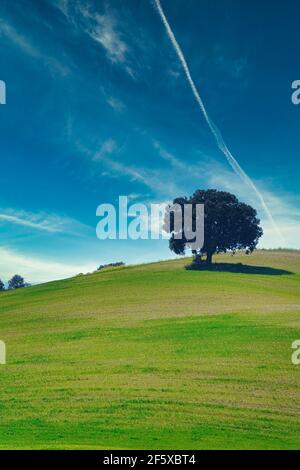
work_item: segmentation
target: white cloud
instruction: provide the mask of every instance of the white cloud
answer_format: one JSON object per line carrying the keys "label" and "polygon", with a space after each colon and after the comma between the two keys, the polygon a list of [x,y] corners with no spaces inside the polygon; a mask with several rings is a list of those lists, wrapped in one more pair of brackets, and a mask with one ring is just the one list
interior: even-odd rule
{"label": "white cloud", "polygon": [[[108,57],[112,63],[125,64],[127,57],[128,47],[121,35],[116,18],[110,13],[99,14],[88,4],[77,3],[75,6],[75,13],[81,15],[83,29],[89,36],[92,39],[103,47]],[[59,8],[65,15],[70,22],[74,21],[68,10],[68,4],[60,2]]]}
{"label": "white cloud", "polygon": [[90,150],[82,147],[79,149],[91,157],[91,159],[96,162],[101,162],[106,166],[109,171],[101,171],[102,176],[109,176],[111,177],[115,175],[131,177],[129,178],[133,181],[137,181],[141,183],[152,190],[161,194],[168,195],[176,194],[178,187],[173,182],[173,180],[168,178],[162,170],[158,170],[145,168],[135,165],[131,165],[120,162],[112,158],[112,154],[119,153],[120,149],[117,145],[116,141],[112,139],[107,139],[102,144],[99,151],[93,154]]}
{"label": "white cloud", "polygon": [[6,282],[16,273],[24,277],[27,282],[36,283],[65,278],[73,276],[79,273],[84,273],[92,271],[96,268],[91,264],[84,265],[70,264],[46,260],[35,256],[27,255],[17,252],[5,247],[0,247],[0,256],[1,260],[0,273],[0,278]]}
{"label": "white cloud", "polygon": [[172,178],[170,178],[169,172],[165,173],[165,172],[159,169],[158,170],[140,167],[121,163],[106,157],[101,160],[108,166],[110,170],[122,176],[129,176],[132,181],[136,181],[140,182],[144,185],[152,190],[156,193],[162,194],[168,197],[175,194],[179,191],[178,187]]}
{"label": "white cloud", "polygon": [[50,0],[51,4],[61,11],[62,14],[68,18],[69,14],[69,1],[67,0]]}
{"label": "white cloud", "polygon": [[116,98],[112,96],[111,96],[107,98],[107,102],[110,107],[116,111],[119,111],[117,112],[123,111],[125,107],[123,103],[123,102]]}
{"label": "white cloud", "polygon": [[71,3],[67,0],[55,0],[54,6],[59,9],[71,26],[78,31],[80,30],[89,36],[91,40],[100,45],[104,50],[108,59],[114,64],[121,65],[130,77],[135,80],[136,76],[129,59],[130,49],[121,31],[122,25],[115,15],[110,12],[99,14],[90,3],[86,2],[75,1]]}
{"label": "white cloud", "polygon": [[130,177],[131,181],[137,181],[139,182],[161,196],[168,197],[172,197],[180,192],[179,187],[175,180],[168,170],[166,171],[160,169],[146,168],[136,165],[130,165],[126,163],[120,162],[112,158],[112,154],[120,153],[121,149],[113,139],[107,139],[101,146],[100,150],[98,152],[94,153],[82,146],[77,146],[78,149],[88,155],[91,160],[101,162],[106,166],[108,171],[101,172],[102,176],[114,176],[114,175]]}
{"label": "white cloud", "polygon": [[185,163],[166,150],[158,141],[153,141],[153,145],[154,147],[158,152],[161,158],[171,163],[171,165],[180,169],[187,171],[190,167]]}
{"label": "white cloud", "polygon": [[230,171],[215,162],[210,165],[208,163],[204,169],[204,174],[207,178],[207,182],[206,187],[221,189],[236,194],[240,200],[249,204],[256,208],[258,212],[264,232],[264,234],[258,246],[266,248],[275,248],[282,247],[300,249],[299,235],[300,231],[300,213],[298,209],[298,201],[291,201],[289,195],[281,193],[277,194],[262,181],[255,181],[267,204],[279,230],[282,235],[283,241],[279,238],[278,233],[267,218],[265,212],[261,206],[256,194],[240,181],[238,177]]}
{"label": "white cloud", "polygon": [[118,32],[115,18],[113,16],[106,14],[102,15],[96,14],[92,16],[89,14],[89,18],[93,20],[87,28],[87,32],[91,38],[102,45],[105,50],[108,57],[114,63],[126,63],[126,55],[128,50],[128,46],[121,37],[119,32]]}
{"label": "white cloud", "polygon": [[34,213],[23,211],[17,211],[13,209],[0,210],[0,224],[12,224],[35,230],[51,233],[79,234],[86,227],[82,224],[73,219],[45,213]]}
{"label": "white cloud", "polygon": [[111,154],[117,150],[117,145],[116,141],[110,138],[106,140],[105,140],[101,146],[100,150],[93,156],[93,160],[97,161],[98,160],[103,160],[106,156]]}
{"label": "white cloud", "polygon": [[59,61],[55,58],[48,55],[41,50],[35,45],[26,37],[20,33],[6,20],[0,18],[0,35],[4,36],[16,46],[20,49],[26,54],[35,59],[43,63],[52,73],[57,74],[64,76],[68,75],[70,72],[69,68],[63,63]]}
{"label": "white cloud", "polygon": [[267,218],[259,200],[255,192],[242,182],[238,176],[224,165],[212,159],[207,159],[198,163],[187,164],[186,162],[176,157],[161,146],[160,142],[154,141],[154,146],[162,159],[169,161],[175,171],[170,170],[169,177],[174,179],[174,183],[180,181],[182,173],[189,182],[189,186],[193,188],[192,191],[199,188],[207,189],[210,188],[227,191],[235,194],[240,200],[249,204],[256,208],[261,221],[264,233],[259,245],[260,247],[271,248],[285,247],[289,248],[300,249],[299,232],[300,234],[300,222],[299,199],[283,193],[277,193],[264,182],[259,180],[255,182],[262,194],[283,237],[284,241],[280,240],[276,231]]}
{"label": "white cloud", "polygon": [[60,231],[57,227],[50,224],[46,221],[34,222],[30,220],[21,218],[16,216],[5,214],[0,214],[0,222],[2,221],[18,225],[22,225],[28,227],[40,230],[44,230],[48,232],[56,232]]}
{"label": "white cloud", "polygon": [[137,199],[144,198],[145,196],[145,195],[137,193],[132,193],[127,195],[128,200],[132,201]]}
{"label": "white cloud", "polygon": [[264,235],[258,247],[267,248],[276,248],[281,247],[285,248],[300,249],[299,235],[300,231],[300,222],[287,219],[283,218],[277,218],[276,221],[284,239],[284,247],[278,239],[278,234],[270,224],[268,220],[262,220],[262,224],[264,231]]}

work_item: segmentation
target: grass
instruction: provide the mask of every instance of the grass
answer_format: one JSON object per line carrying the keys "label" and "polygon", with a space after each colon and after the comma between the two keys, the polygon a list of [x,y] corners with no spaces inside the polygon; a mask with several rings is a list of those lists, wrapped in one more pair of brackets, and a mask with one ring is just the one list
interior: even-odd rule
{"label": "grass", "polygon": [[300,336],[300,251],[259,251],[252,255],[218,256],[219,268],[212,270],[189,271],[184,269],[186,259],[104,270],[97,273],[0,294],[0,338],[7,344],[7,365],[0,367],[0,449],[53,449],[100,448],[113,449],[297,449],[300,444],[300,368],[291,364],[291,343]]}

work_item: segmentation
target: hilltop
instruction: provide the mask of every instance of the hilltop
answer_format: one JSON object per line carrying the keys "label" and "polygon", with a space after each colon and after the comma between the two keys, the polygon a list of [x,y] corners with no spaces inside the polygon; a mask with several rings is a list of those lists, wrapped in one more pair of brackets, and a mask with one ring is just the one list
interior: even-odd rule
{"label": "hilltop", "polygon": [[181,259],[127,267],[108,268],[95,273],[8,292],[0,293],[0,339],[6,341],[8,364],[0,367],[1,382],[0,397],[0,448],[161,448],[195,449],[220,448],[298,448],[300,441],[299,367],[291,364],[291,343],[300,337],[300,251],[266,251],[260,250],[251,255],[220,255],[214,260],[223,265],[216,271],[188,271],[183,268],[190,260]]}

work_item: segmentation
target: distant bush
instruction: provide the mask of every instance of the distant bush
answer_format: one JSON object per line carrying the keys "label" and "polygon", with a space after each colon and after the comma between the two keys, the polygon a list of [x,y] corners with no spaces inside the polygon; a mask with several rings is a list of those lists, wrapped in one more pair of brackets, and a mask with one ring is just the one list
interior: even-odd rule
{"label": "distant bush", "polygon": [[112,267],[116,267],[125,266],[125,263],[123,262],[114,262],[116,263],[111,263],[103,265],[100,265],[97,269],[97,271],[99,271],[105,268]]}
{"label": "distant bush", "polygon": [[23,277],[19,275],[15,274],[9,281],[8,284],[8,288],[11,289],[16,289],[26,287],[30,285],[31,284],[26,283]]}
{"label": "distant bush", "polygon": [[1,279],[0,280],[0,291],[4,291],[5,290],[5,286]]}

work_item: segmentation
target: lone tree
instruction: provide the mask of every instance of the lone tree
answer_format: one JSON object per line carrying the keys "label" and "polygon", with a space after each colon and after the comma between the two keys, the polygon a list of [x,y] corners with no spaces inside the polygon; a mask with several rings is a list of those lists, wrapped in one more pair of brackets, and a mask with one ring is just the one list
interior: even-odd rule
{"label": "lone tree", "polygon": [[15,274],[9,281],[8,284],[8,288],[11,289],[16,289],[21,288],[26,286],[26,284],[23,277],[19,275]]}
{"label": "lone tree", "polygon": [[5,286],[1,279],[0,280],[0,292],[5,290]]}
{"label": "lone tree", "polygon": [[[204,204],[204,243],[202,248],[191,250],[195,257],[195,261],[201,260],[202,255],[206,254],[206,264],[211,266],[213,254],[217,252],[224,252],[245,249],[247,253],[252,252],[256,247],[259,240],[263,233],[257,214],[256,210],[249,205],[240,202],[235,195],[227,192],[210,189],[208,190],[198,190],[189,198],[180,198],[174,199],[173,204],[180,206],[183,216],[182,224],[179,231],[175,232],[174,215],[171,210],[170,224],[165,224],[169,217],[170,208],[166,210],[164,227],[171,236],[169,243],[169,248],[177,254],[185,254],[186,248],[190,248],[190,241],[186,239],[183,229],[184,213],[184,204],[192,204],[193,209],[192,214],[192,220],[193,230],[195,230],[196,224],[196,204]],[[180,239],[176,238],[179,232],[181,232],[182,238]]]}

